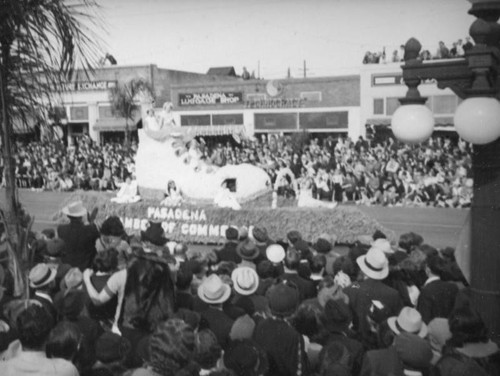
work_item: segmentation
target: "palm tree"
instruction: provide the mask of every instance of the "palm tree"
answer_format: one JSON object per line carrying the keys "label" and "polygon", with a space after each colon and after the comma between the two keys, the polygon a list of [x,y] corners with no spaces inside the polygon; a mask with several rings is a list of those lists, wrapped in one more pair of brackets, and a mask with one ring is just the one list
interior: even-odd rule
{"label": "palm tree", "polygon": [[141,78],[131,79],[128,83],[122,84],[119,83],[110,90],[110,99],[114,113],[119,116],[125,118],[125,144],[128,148],[130,145],[130,130],[129,121],[134,121],[134,114],[138,107],[138,102],[142,99],[146,99],[149,101],[153,101],[153,91],[149,82]]}
{"label": "palm tree", "polygon": [[56,98],[57,93],[64,91],[64,83],[72,80],[75,69],[81,69],[88,74],[91,70],[101,53],[96,41],[100,40],[94,30],[102,23],[97,16],[97,0],[46,0],[42,1],[28,0],[2,0],[0,7],[0,117],[1,125],[0,138],[2,146],[6,185],[5,194],[5,201],[6,216],[10,226],[16,230],[12,235],[19,234],[19,219],[20,207],[17,193],[15,172],[13,136],[13,122],[19,122],[27,127],[28,121],[47,121],[47,110]]}

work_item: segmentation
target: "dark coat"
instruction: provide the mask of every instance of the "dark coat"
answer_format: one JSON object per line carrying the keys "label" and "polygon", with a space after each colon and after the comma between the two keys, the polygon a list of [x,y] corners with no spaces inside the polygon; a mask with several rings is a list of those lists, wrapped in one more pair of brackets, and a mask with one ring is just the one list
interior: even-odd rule
{"label": "dark coat", "polygon": [[404,370],[403,365],[398,356],[394,347],[391,347],[386,349],[368,351],[365,355],[362,365],[360,376],[380,376],[384,375],[399,376],[404,376]]}
{"label": "dark coat", "polygon": [[223,247],[218,250],[215,251],[215,252],[217,256],[217,262],[227,261],[230,262],[234,262],[238,265],[242,260],[241,258],[236,251],[238,244],[236,241],[227,241],[229,242],[225,243]]}
{"label": "dark coat", "polygon": [[365,339],[370,337],[370,327],[367,318],[373,300],[380,301],[386,307],[388,316],[397,316],[403,307],[403,304],[397,291],[378,280],[368,279],[358,283],[354,283],[343,291],[349,296],[349,303],[353,316],[353,323],[354,329],[360,333],[361,337]]}
{"label": "dark coat", "polygon": [[227,345],[229,338],[229,334],[231,330],[234,320],[232,319],[223,311],[213,307],[210,307],[202,312],[201,311],[201,316],[200,329],[204,328],[208,328],[214,333],[217,338],[219,343],[223,348]]}
{"label": "dark coat", "polygon": [[304,279],[299,275],[295,273],[285,273],[280,276],[279,281],[283,281],[286,280],[291,282],[295,284],[298,288],[300,296],[300,301],[316,297],[317,293],[314,283],[312,281]]}
{"label": "dark coat", "polygon": [[[269,375],[278,376],[295,376],[299,374],[308,375],[308,369],[307,356],[304,350],[304,343],[303,338],[296,330],[283,320],[272,318],[262,320],[258,323],[254,331],[253,338],[267,353],[269,364]],[[301,371],[299,373],[299,366]]]}
{"label": "dark coat", "polygon": [[363,344],[355,339],[351,338],[345,334],[339,331],[330,333],[325,339],[323,343],[319,343],[324,347],[330,343],[335,342],[344,345],[349,352],[351,357],[351,368],[353,376],[359,376],[363,360],[364,352]]}
{"label": "dark coat", "polygon": [[86,225],[81,221],[72,221],[71,223],[58,226],[57,231],[58,237],[65,242],[65,251],[62,258],[62,262],[78,268],[82,271],[91,266],[96,253],[95,243],[100,234],[95,224]]}
{"label": "dark coat", "polygon": [[447,318],[453,309],[458,291],[458,287],[454,283],[438,280],[434,280],[423,287],[419,296],[417,307],[417,309],[420,313],[424,322],[429,323],[433,318],[438,317]]}

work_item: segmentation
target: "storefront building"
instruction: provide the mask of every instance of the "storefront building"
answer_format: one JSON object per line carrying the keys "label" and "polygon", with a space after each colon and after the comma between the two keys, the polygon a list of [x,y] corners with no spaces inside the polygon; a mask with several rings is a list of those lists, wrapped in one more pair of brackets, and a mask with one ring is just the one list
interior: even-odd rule
{"label": "storefront building", "polygon": [[360,85],[359,76],[342,76],[338,77],[304,78],[299,79],[293,78],[274,80],[244,79],[235,77],[227,77],[224,81],[171,85],[171,96],[178,123],[184,127],[190,127],[197,135],[212,135],[237,133],[243,131],[248,135],[267,133],[290,133],[306,131],[313,133],[333,133],[358,137],[363,131],[360,121]]}
{"label": "storefront building", "polygon": [[[401,63],[391,63],[389,64],[369,64],[363,65],[360,72],[361,96],[360,100],[361,116],[361,122],[369,127],[373,127],[376,131],[390,133],[391,117],[400,104],[398,98],[406,96],[407,88],[402,78]],[[426,104],[434,114],[435,122],[435,133],[444,134],[456,137],[453,121],[453,115],[461,100],[449,89],[439,89],[435,81],[431,80],[420,83],[419,89],[422,96],[428,98]]]}

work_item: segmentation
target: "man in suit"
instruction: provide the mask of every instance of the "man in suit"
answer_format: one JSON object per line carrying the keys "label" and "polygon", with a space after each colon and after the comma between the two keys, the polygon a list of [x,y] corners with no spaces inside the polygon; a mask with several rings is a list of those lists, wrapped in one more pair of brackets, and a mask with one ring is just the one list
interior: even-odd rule
{"label": "man in suit", "polygon": [[349,303],[353,316],[353,321],[354,329],[360,333],[362,341],[366,343],[370,341],[371,333],[371,326],[368,320],[372,307],[375,307],[380,310],[382,309],[390,316],[396,316],[404,306],[397,291],[383,283],[383,280],[388,277],[389,269],[388,261],[383,251],[372,246],[365,255],[358,257],[356,261],[363,275],[363,280],[355,283],[343,290],[349,298]]}
{"label": "man in suit", "polygon": [[[96,212],[89,216],[81,201],[77,201],[69,204],[61,210],[70,220],[70,224],[59,225],[57,228],[58,237],[64,241],[66,246],[65,251],[62,257],[62,262],[78,268],[83,272],[87,268],[91,266],[96,253],[95,244],[100,235],[97,227],[93,222]],[[83,219],[87,215],[90,224],[84,224]]]}
{"label": "man in suit", "polygon": [[239,233],[237,229],[233,227],[228,227],[225,233],[226,238],[226,242],[223,247],[215,251],[217,258],[218,262],[226,261],[233,262],[239,264],[242,260],[236,251],[238,244]]}
{"label": "man in suit", "polygon": [[301,258],[299,252],[292,248],[287,251],[285,258],[284,269],[284,273],[280,276],[279,281],[289,281],[293,283],[297,286],[299,291],[300,301],[316,297],[317,293],[316,288],[313,282],[309,280],[302,278],[298,273],[298,269],[300,264]]}
{"label": "man in suit", "polygon": [[458,287],[454,283],[442,281],[440,277],[444,269],[444,260],[437,255],[431,255],[426,260],[426,273],[428,277],[423,287],[419,296],[417,307],[425,323],[429,323],[433,319],[437,317],[447,318],[453,309],[458,291]]}
{"label": "man in suit", "polygon": [[52,318],[52,323],[55,324],[57,317],[57,312],[54,305],[52,293],[53,293],[55,286],[55,281],[57,272],[57,268],[52,268],[47,264],[43,263],[39,263],[32,268],[28,276],[30,287],[34,291],[32,298],[40,303],[40,304]]}

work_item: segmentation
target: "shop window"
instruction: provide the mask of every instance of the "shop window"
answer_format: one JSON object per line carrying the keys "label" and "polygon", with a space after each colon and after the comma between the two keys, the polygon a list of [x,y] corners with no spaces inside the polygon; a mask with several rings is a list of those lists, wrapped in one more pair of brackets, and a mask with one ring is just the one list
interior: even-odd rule
{"label": "shop window", "polygon": [[271,117],[268,117],[264,118],[264,125],[267,127],[271,127],[276,126],[276,119]]}
{"label": "shop window", "polygon": [[215,125],[243,125],[243,114],[215,114],[217,115],[212,115],[212,124]]}
{"label": "shop window", "polygon": [[77,121],[88,120],[88,107],[84,106],[74,106],[70,107],[70,117],[71,121]]}
{"label": "shop window", "polygon": [[211,122],[210,115],[206,114],[208,115],[185,115],[181,116],[181,126],[204,126],[211,125]]}
{"label": "shop window", "polygon": [[254,115],[255,125],[255,130],[296,130],[298,122],[297,113],[258,113]]}
{"label": "shop window", "polygon": [[384,99],[382,98],[375,98],[373,101],[373,114],[376,115],[384,115]]}
{"label": "shop window", "polygon": [[318,91],[314,91],[316,92],[301,92],[300,94],[300,98],[308,102],[321,102],[322,100],[322,93]]}
{"label": "shop window", "polygon": [[115,117],[114,112],[111,106],[107,105],[103,105],[105,106],[99,106],[99,119],[106,119],[113,118]]}
{"label": "shop window", "polygon": [[266,98],[266,94],[262,94],[258,93],[256,94],[246,94],[246,97],[248,101],[254,101],[265,100]]}
{"label": "shop window", "polygon": [[400,105],[399,99],[397,98],[386,98],[386,115],[391,116],[393,115],[396,110]]}

